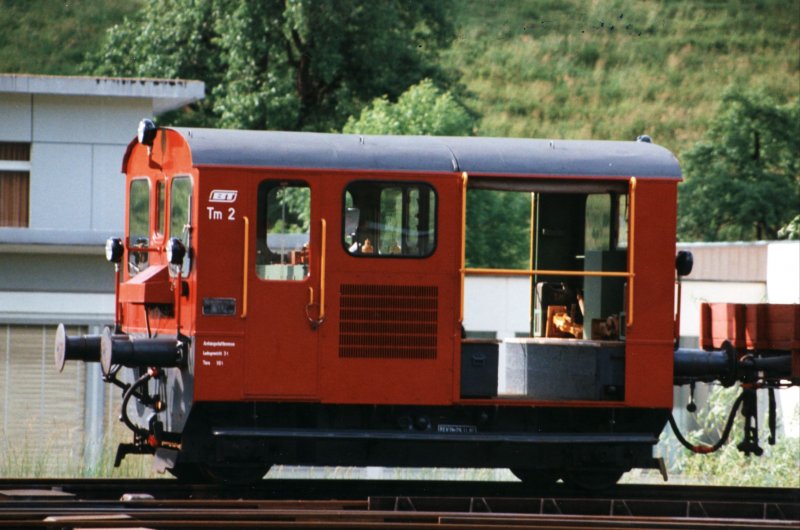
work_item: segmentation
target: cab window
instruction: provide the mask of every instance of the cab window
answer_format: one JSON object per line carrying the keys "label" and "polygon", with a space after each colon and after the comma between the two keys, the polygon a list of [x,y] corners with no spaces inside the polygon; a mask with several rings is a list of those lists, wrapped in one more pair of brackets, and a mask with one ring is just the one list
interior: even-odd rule
{"label": "cab window", "polygon": [[129,274],[133,276],[148,266],[148,251],[136,251],[134,247],[147,247],[149,243],[150,225],[150,188],[148,179],[136,179],[131,182],[129,194],[129,214],[128,225],[129,229],[128,242],[129,251],[128,268]]}
{"label": "cab window", "polygon": [[342,234],[344,248],[350,255],[368,257],[426,257],[432,254],[436,246],[436,193],[432,187],[423,183],[369,182],[352,182],[346,189],[344,199],[344,219]]}
{"label": "cab window", "polygon": [[169,221],[169,236],[177,238],[181,240],[187,250],[181,270],[184,276],[188,276],[191,268],[191,255],[190,248],[191,240],[190,236],[191,214],[192,188],[192,180],[188,177],[177,177],[172,179],[170,190]]}
{"label": "cab window", "polygon": [[311,192],[307,183],[292,181],[265,181],[259,186],[258,199],[258,213],[256,259],[256,271],[259,278],[267,280],[302,280],[309,276],[309,244],[311,235],[310,222]]}
{"label": "cab window", "polygon": [[162,179],[156,183],[156,197],[157,213],[156,211],[157,227],[156,232],[159,236],[163,236],[165,233],[165,206],[166,202],[165,183]]}

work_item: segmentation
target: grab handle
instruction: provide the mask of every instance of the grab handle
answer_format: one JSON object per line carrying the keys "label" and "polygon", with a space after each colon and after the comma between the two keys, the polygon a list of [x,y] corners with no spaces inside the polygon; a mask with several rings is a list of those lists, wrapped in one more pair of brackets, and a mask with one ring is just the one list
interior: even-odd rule
{"label": "grab handle", "polygon": [[243,264],[243,281],[242,304],[242,309],[241,318],[244,319],[247,317],[248,307],[248,297],[249,265],[249,220],[247,216],[243,216],[244,224]]}

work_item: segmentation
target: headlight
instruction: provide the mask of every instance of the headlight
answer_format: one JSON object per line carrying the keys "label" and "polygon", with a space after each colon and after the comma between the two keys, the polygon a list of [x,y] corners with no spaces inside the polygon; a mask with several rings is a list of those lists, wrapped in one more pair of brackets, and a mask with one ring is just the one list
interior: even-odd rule
{"label": "headlight", "polygon": [[114,263],[119,263],[122,259],[124,251],[124,247],[120,238],[109,238],[106,242],[105,248],[105,252],[106,258],[109,262]]}
{"label": "headlight", "polygon": [[137,134],[138,142],[151,148],[152,147],[158,128],[151,119],[143,119],[139,124]]}
{"label": "headlight", "polygon": [[178,266],[182,264],[186,253],[186,248],[180,239],[173,237],[169,239],[169,240],[166,246],[166,257],[170,264]]}

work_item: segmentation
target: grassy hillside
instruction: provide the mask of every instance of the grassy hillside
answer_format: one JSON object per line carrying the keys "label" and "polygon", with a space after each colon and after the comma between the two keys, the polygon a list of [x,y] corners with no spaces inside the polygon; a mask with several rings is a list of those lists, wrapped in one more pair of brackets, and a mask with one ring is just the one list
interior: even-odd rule
{"label": "grassy hillside", "polygon": [[461,74],[461,81],[469,92],[466,102],[482,116],[478,131],[481,135],[562,138],[632,139],[643,132],[678,153],[700,138],[726,86],[761,87],[780,101],[800,96],[800,0],[774,0],[666,1],[642,0],[611,1],[541,0],[523,2],[456,0],[457,40],[444,59]]}
{"label": "grassy hillside", "polygon": [[[454,0],[453,19],[458,30],[457,39],[441,58],[460,80],[468,106],[481,115],[477,134],[521,137],[627,139],[645,133],[679,154],[701,137],[724,89],[732,85],[763,89],[779,101],[800,97],[800,0],[512,0]],[[141,0],[0,0],[0,72],[77,74],[85,53],[98,45],[105,29],[142,4]]]}
{"label": "grassy hillside", "polygon": [[139,4],[139,0],[0,0],[0,73],[27,73],[57,75],[72,75],[80,73],[80,66],[86,53],[98,46],[104,36],[105,29],[121,20],[123,16],[133,12]]}

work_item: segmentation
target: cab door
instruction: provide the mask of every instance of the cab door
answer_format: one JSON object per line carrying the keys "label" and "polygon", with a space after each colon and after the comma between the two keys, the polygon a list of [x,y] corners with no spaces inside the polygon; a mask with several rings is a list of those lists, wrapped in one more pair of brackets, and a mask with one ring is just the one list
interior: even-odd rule
{"label": "cab door", "polygon": [[284,178],[278,176],[261,179],[257,186],[255,216],[248,231],[250,244],[246,315],[246,361],[244,365],[245,396],[280,397],[312,400],[317,395],[317,365],[318,335],[312,322],[317,317],[314,297],[318,294],[320,243],[320,225],[315,216],[316,189],[313,182],[298,177]]}

